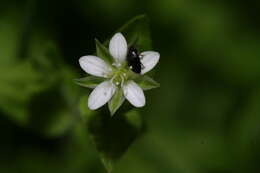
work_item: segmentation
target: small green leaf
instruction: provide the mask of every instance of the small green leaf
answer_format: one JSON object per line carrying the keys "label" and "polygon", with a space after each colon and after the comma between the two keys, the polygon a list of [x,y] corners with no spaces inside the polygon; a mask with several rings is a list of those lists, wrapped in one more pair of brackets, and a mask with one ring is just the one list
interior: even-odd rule
{"label": "small green leaf", "polygon": [[96,39],[95,38],[96,46],[96,50],[97,56],[101,58],[105,61],[110,64],[113,62],[113,59],[109,52],[109,50]]}
{"label": "small green leaf", "polygon": [[144,90],[148,90],[160,87],[160,84],[154,80],[150,77],[146,76],[141,76],[143,77],[138,77],[140,78],[136,79],[137,84]]}
{"label": "small green leaf", "polygon": [[89,77],[79,78],[81,79],[76,79],[74,80],[76,84],[77,84],[84,87],[91,88],[93,89],[94,88],[99,84],[105,80],[104,78],[97,77],[91,76],[87,76]]}
{"label": "small green leaf", "polygon": [[123,91],[120,87],[119,89],[117,89],[114,95],[111,100],[110,100],[108,104],[111,115],[112,116],[113,116],[123,103],[125,99],[124,94],[123,96]]}

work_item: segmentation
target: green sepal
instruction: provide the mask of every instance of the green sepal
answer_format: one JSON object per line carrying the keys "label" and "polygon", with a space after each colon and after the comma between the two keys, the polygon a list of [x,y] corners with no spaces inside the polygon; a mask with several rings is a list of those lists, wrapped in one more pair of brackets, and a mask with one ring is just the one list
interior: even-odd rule
{"label": "green sepal", "polygon": [[122,88],[118,88],[112,98],[108,103],[108,105],[110,112],[111,116],[113,116],[123,103],[125,99],[125,97],[124,97]]}
{"label": "green sepal", "polygon": [[160,87],[160,84],[150,77],[148,76],[142,76],[138,77],[135,81],[143,90],[148,90]]}
{"label": "green sepal", "polygon": [[83,87],[89,88],[93,88],[92,89],[96,87],[99,84],[105,80],[105,78],[90,76],[86,77],[77,79],[74,79],[75,83]]}
{"label": "green sepal", "polygon": [[109,50],[102,44],[97,40],[99,39],[95,39],[96,45],[96,50],[97,56],[101,58],[105,61],[110,64],[112,64],[113,60],[113,58],[109,52]]}

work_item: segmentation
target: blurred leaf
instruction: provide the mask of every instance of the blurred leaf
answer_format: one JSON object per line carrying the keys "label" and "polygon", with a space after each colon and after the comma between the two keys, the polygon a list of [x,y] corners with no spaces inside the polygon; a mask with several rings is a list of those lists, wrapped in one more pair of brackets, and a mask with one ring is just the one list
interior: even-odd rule
{"label": "blurred leaf", "polygon": [[[152,43],[150,35],[149,24],[148,19],[146,15],[139,15],[130,20],[124,25],[118,29],[115,33],[120,32],[124,35],[127,41],[129,46],[132,45],[133,45],[139,49],[139,51],[151,50],[152,46]],[[110,39],[108,39],[105,43],[105,44],[107,47]]]}
{"label": "blurred leaf", "polygon": [[[37,36],[36,39],[37,41],[41,41],[41,47],[34,45],[30,47],[30,56],[35,65],[39,71],[40,74],[44,75],[43,83],[51,84],[51,86],[47,88],[43,91],[37,93],[31,98],[30,107],[30,115],[31,113],[30,125],[34,130],[48,137],[55,137],[63,135],[73,126],[79,116],[78,103],[78,98],[80,94],[80,90],[73,82],[73,80],[76,76],[74,71],[63,62],[58,50],[55,45],[41,37]],[[44,80],[46,77],[44,76],[48,76],[51,81]],[[36,52],[40,53],[38,56]],[[44,111],[41,109],[44,108]]]}
{"label": "blurred leaf", "polygon": [[253,91],[248,100],[248,104],[242,109],[240,108],[239,114],[244,115],[239,118],[239,120],[237,117],[237,123],[235,124],[234,133],[232,133],[235,137],[239,144],[241,145],[239,149],[243,148],[244,149],[248,152],[248,151],[252,151],[251,149],[253,143],[259,144],[260,140],[260,128],[259,124],[260,122],[260,118],[259,114],[260,110],[259,104],[260,100],[260,89],[258,88]]}
{"label": "blurred leaf", "polygon": [[28,111],[25,106],[27,105],[28,101],[28,97],[38,90],[40,86],[36,85],[36,81],[40,75],[36,74],[32,64],[28,61],[19,62],[18,52],[19,48],[19,43],[21,39],[21,30],[23,26],[22,23],[23,16],[16,14],[11,10],[7,13],[1,14],[0,19],[0,69],[0,108],[3,113],[11,120],[21,125],[25,125],[28,120]]}
{"label": "blurred leaf", "polygon": [[[1,36],[0,45],[0,78],[1,82],[0,87],[0,107],[6,117],[20,125],[24,125],[28,124],[30,117],[30,113],[29,106],[31,98],[37,93],[41,92],[50,86],[52,82],[56,80],[56,74],[47,75],[46,71],[50,71],[50,68],[38,68],[43,66],[36,63],[35,59],[33,59],[27,52],[25,56],[21,56],[21,48],[23,48],[23,51],[27,50],[28,46],[27,42],[23,42],[24,34],[24,16],[19,9],[14,11],[16,12],[11,14],[12,10],[10,10],[10,15],[8,11],[8,13],[0,17],[0,38]],[[44,54],[46,49],[44,45],[41,44],[37,47],[41,47],[40,49],[45,51],[37,51],[36,56],[41,56],[42,59],[46,59]],[[28,53],[35,49],[28,48]],[[26,34],[31,35],[31,33],[26,32]],[[39,45],[33,43],[31,42],[33,46],[34,45]],[[47,70],[43,72],[42,69]]]}
{"label": "blurred leaf", "polygon": [[[77,112],[76,108],[77,102],[75,101],[79,91],[73,83],[71,79],[75,78],[75,73],[69,67],[64,64],[57,48],[51,38],[39,31],[32,33],[26,33],[30,35],[28,42],[28,45],[24,45],[24,56],[23,61],[20,61],[20,57],[18,55],[14,56],[14,60],[9,63],[0,63],[0,80],[2,81],[0,87],[0,107],[7,117],[20,125],[26,126],[34,131],[49,137],[54,137],[62,135],[70,128],[71,128],[76,119]],[[19,41],[11,43],[19,45]],[[13,52],[20,52],[17,50],[13,50]],[[10,57],[3,57],[8,59]]]}
{"label": "blurred leaf", "polygon": [[0,66],[9,65],[15,62],[19,57],[17,57],[18,55],[19,44],[18,44],[21,40],[22,35],[21,31],[23,27],[22,23],[23,19],[23,15],[15,14],[17,13],[11,13],[14,11],[10,10],[9,12],[1,15],[0,18],[0,46]]}
{"label": "blurred leaf", "polygon": [[143,124],[140,115],[135,109],[129,112],[121,115],[111,117],[110,115],[103,112],[101,112],[88,116],[87,122],[88,130],[96,146],[96,147],[100,154],[103,162],[108,172],[111,172],[114,164],[123,155],[130,145],[136,138],[141,133]]}
{"label": "blurred leaf", "polygon": [[107,63],[112,64],[113,60],[112,56],[110,55],[109,50],[96,39],[95,40],[96,44],[96,48],[97,56],[101,58],[107,62]]}
{"label": "blurred leaf", "polygon": [[160,87],[160,84],[151,78],[152,77],[146,76],[142,76],[140,77],[139,77],[136,81],[139,86],[144,90],[148,90]]}
{"label": "blurred leaf", "polygon": [[41,91],[45,87],[44,84],[39,83],[40,81],[41,75],[36,72],[31,63],[29,61],[19,64],[13,64],[11,68],[11,66],[0,67],[1,71],[0,80],[1,80],[0,91],[0,106],[3,110],[3,111],[7,113],[10,118],[21,125],[25,125],[28,121],[28,105],[31,96],[37,92]]}
{"label": "blurred leaf", "polygon": [[122,88],[120,87],[121,88],[117,89],[111,100],[108,102],[108,106],[110,111],[111,116],[113,116],[123,103],[125,99],[125,97],[124,97]]}
{"label": "blurred leaf", "polygon": [[54,114],[56,115],[50,115],[52,116],[50,121],[48,121],[47,125],[44,131],[44,134],[49,137],[55,137],[63,135],[71,126],[72,128],[72,126],[75,121],[76,117],[70,112],[65,109],[60,109],[60,111],[56,113]]}
{"label": "blurred leaf", "polygon": [[76,84],[80,85],[80,86],[89,88],[93,89],[94,88],[99,84],[105,80],[104,78],[97,77],[91,76],[87,76],[89,77],[79,78],[81,79],[76,79],[74,80]]}

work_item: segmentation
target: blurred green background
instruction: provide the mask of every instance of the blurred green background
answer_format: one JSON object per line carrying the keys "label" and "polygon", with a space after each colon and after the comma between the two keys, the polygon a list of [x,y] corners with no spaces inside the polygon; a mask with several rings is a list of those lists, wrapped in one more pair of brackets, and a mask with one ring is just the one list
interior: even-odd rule
{"label": "blurred green background", "polygon": [[0,0],[0,163],[0,173],[54,173],[58,172],[69,173],[101,173],[105,172],[97,151],[87,132],[87,128],[80,111],[86,107],[86,97],[90,90],[82,88],[74,84],[72,79],[84,76],[84,72],[79,68],[78,57],[95,52],[94,38],[104,41],[119,27],[134,16],[145,13],[149,17],[153,49],[160,52],[161,58],[154,77],[162,86],[158,89],[146,92],[147,105],[140,110],[145,123],[145,131],[132,145],[115,167],[114,173],[158,173],[231,173],[258,172],[260,156],[260,19],[260,1],[221,0],[215,1],[205,0],[76,0],[52,1],[48,0]]}

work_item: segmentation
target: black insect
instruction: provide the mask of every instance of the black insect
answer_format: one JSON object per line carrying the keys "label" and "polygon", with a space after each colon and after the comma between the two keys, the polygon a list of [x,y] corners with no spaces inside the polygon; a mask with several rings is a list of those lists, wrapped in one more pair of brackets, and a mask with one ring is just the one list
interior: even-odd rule
{"label": "black insect", "polygon": [[140,74],[143,67],[143,63],[142,65],[141,60],[142,57],[138,51],[135,47],[131,46],[131,48],[130,46],[128,50],[127,59],[128,65],[133,72]]}

